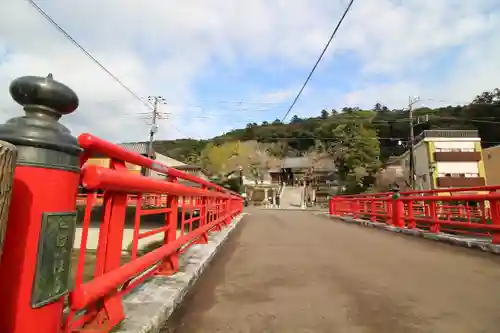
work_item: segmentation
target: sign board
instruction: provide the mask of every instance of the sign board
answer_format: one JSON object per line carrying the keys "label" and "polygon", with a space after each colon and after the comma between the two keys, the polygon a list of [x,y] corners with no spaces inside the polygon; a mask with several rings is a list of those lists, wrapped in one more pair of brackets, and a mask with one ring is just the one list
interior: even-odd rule
{"label": "sign board", "polygon": [[42,217],[40,235],[38,247],[38,256],[32,294],[32,307],[37,308],[55,301],[68,292],[71,269],[71,252],[73,248],[73,244],[76,226],[77,212],[61,212],[59,213],[44,213]]}

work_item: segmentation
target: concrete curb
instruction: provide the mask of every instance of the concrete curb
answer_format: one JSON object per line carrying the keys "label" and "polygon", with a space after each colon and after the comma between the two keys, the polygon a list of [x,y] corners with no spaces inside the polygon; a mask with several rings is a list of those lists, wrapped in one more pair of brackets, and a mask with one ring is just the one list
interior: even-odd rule
{"label": "concrete curb", "polygon": [[326,215],[332,219],[339,220],[348,223],[355,223],[366,227],[370,227],[392,232],[400,233],[413,236],[420,237],[431,240],[444,242],[450,244],[467,248],[475,249],[494,254],[500,254],[500,245],[492,244],[490,240],[478,238],[467,237],[444,233],[432,233],[426,230],[402,228],[397,227],[378,222],[373,222],[362,219],[355,219],[351,217],[331,216],[326,213]]}
{"label": "concrete curb", "polygon": [[292,207],[280,208],[269,208],[261,207],[263,208],[258,208],[264,210],[285,211],[295,211],[314,212],[327,212],[327,209],[315,208],[301,208],[297,207],[297,208]]}
{"label": "concrete curb", "polygon": [[233,223],[219,232],[209,234],[209,240],[208,244],[193,245],[180,256],[180,271],[171,277],[154,277],[139,286],[130,293],[125,296],[123,301],[126,318],[113,332],[128,333],[140,333],[159,332],[173,312],[181,302],[194,284],[202,274],[212,260],[222,247],[230,235],[236,228],[246,213],[245,212],[233,219]]}

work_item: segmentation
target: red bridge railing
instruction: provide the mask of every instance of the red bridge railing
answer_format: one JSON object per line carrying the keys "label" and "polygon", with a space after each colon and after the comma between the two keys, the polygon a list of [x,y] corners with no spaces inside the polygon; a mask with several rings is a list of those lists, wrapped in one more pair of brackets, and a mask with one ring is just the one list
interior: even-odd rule
{"label": "red bridge railing", "polygon": [[[154,275],[171,275],[178,271],[180,254],[194,244],[207,244],[209,233],[220,231],[242,212],[243,200],[239,195],[208,181],[167,166],[89,134],[82,134],[76,139],[57,121],[63,115],[73,112],[78,104],[78,98],[71,89],[49,77],[22,77],[11,83],[11,96],[25,108],[26,116],[11,119],[0,127],[0,140],[12,143],[17,149],[17,162],[14,170],[12,191],[4,242],[0,238],[0,293],[2,300],[0,307],[0,332],[13,333],[48,333],[111,332],[125,317],[122,298],[135,287]],[[165,175],[165,180],[129,173],[126,163],[143,167]],[[88,164],[88,159],[96,155],[110,159],[108,168]],[[159,224],[146,229],[141,226],[145,219],[154,215],[158,216]],[[96,249],[90,252],[88,245],[90,238],[97,241]],[[157,237],[146,245],[146,249],[141,249],[140,242]],[[74,244],[77,229],[81,236],[79,244]],[[132,236],[127,240],[125,234],[131,224]],[[123,248],[126,242],[131,242],[126,252]],[[87,194],[77,194],[82,187]]]}
{"label": "red bridge railing", "polygon": [[[88,195],[82,229],[82,236],[78,260],[74,289],[70,294],[70,311],[66,319],[66,332],[72,332],[89,326],[98,325],[110,329],[117,325],[124,317],[121,297],[147,278],[153,275],[169,275],[178,271],[178,255],[192,244],[207,243],[209,231],[218,231],[242,211],[242,198],[222,187],[202,179],[167,166],[105,141],[90,134],[83,134],[77,139],[84,151],[81,160],[83,169],[81,183],[86,190],[95,191],[105,191],[102,201],[103,213],[104,218],[100,226],[94,278],[87,282],[83,282],[86,247],[92,207],[97,197],[95,192]],[[126,210],[131,203],[135,205],[134,232],[129,262],[121,266],[122,254],[122,242]],[[138,254],[138,241],[156,234],[164,234],[163,245],[139,258]],[[168,175],[168,180],[164,181],[130,173],[124,163],[131,163],[157,171]],[[165,214],[165,226],[141,233],[141,217],[154,214]],[[94,154],[110,158],[110,167],[85,166],[85,161]],[[202,186],[197,188],[178,184],[179,178]],[[181,211],[181,231],[177,236],[178,216]],[[186,212],[191,217],[186,220]]]}
{"label": "red bridge railing", "polygon": [[396,194],[392,192],[355,195],[338,196],[331,198],[329,206],[329,214],[337,216],[347,216],[358,219],[364,219],[374,222],[380,222],[403,228],[417,228],[436,233],[443,232],[489,239],[495,244],[500,244],[500,195],[497,191],[500,186],[484,186],[479,187],[439,189],[424,191],[409,191]]}

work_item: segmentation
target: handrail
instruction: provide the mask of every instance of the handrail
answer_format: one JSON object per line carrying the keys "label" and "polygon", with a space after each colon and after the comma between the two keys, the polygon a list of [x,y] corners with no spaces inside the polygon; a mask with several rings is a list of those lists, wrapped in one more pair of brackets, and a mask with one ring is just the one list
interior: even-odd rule
{"label": "handrail", "polygon": [[87,159],[91,157],[95,154],[102,154],[109,158],[118,160],[144,167],[169,176],[178,178],[211,188],[223,192],[229,192],[237,195],[236,193],[225,188],[203,179],[168,166],[162,163],[141,155],[135,152],[126,149],[110,142],[88,133],[83,133],[78,138],[78,142],[83,149],[85,149],[85,158]]}
{"label": "handrail", "polygon": [[[488,191],[488,192],[500,190],[500,185],[489,185],[485,186],[464,187],[458,188],[443,188],[424,190],[418,190],[402,191],[398,193],[405,195],[414,195],[440,193],[456,193],[460,192],[483,191]],[[394,192],[389,191],[385,192],[368,193],[340,195],[336,197],[342,197],[346,198],[351,197],[351,198],[360,197],[370,197],[385,196],[393,194]]]}
{"label": "handrail", "polygon": [[164,258],[172,254],[185,244],[205,233],[216,226],[218,222],[215,221],[186,235],[153,251],[106,274],[90,281],[90,282],[74,290],[72,296],[71,308],[78,311],[83,309],[93,302],[105,296],[120,285],[125,283],[138,273],[146,270]]}
{"label": "handrail", "polygon": [[92,165],[84,167],[83,171],[82,184],[86,189],[91,190],[102,189],[106,190],[119,191],[131,193],[140,193],[144,192],[151,193],[167,193],[180,196],[184,195],[204,197],[227,198],[232,196],[228,193],[214,192],[202,189],[194,188],[180,184],[158,180],[126,172],[120,172],[110,169],[97,166]]}
{"label": "handrail", "polygon": [[[410,191],[404,192],[399,195],[392,195],[395,193],[386,193],[376,196],[338,196],[331,198],[329,205],[329,214],[335,216],[348,216],[353,218],[385,223],[400,228],[417,228],[427,230],[435,233],[442,232],[480,237],[491,240],[492,244],[500,244],[500,192],[495,192],[500,186],[484,186],[467,188],[437,190],[421,193],[425,191]],[[441,191],[451,190],[449,195],[440,195]],[[466,192],[488,192],[483,194],[471,193]]]}

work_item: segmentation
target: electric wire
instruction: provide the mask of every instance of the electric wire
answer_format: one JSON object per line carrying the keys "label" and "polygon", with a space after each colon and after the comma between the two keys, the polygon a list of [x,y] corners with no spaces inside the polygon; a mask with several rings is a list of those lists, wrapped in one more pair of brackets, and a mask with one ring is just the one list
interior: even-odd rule
{"label": "electric wire", "polygon": [[59,31],[72,43],[86,55],[90,59],[99,67],[104,71],[116,82],[130,94],[136,99],[149,108],[152,109],[153,105],[143,99],[138,95],[130,88],[126,85],[117,77],[100,62],[88,51],[80,44],[64,29],[50,16],[40,7],[36,3],[34,0],[27,0],[31,6],[35,9],[54,27]]}
{"label": "electric wire", "polygon": [[[117,83],[124,89],[133,97],[140,102],[149,109],[153,111],[154,107],[153,104],[142,98],[130,88],[122,81],[108,69],[78,42],[63,28],[49,15],[33,0],[27,0],[30,5],[41,15],[55,28],[61,33],[73,44],[81,51],[102,70],[106,73]],[[182,135],[183,133],[178,129],[176,125],[172,123],[173,128]],[[148,125],[150,123],[144,122]]]}
{"label": "electric wire", "polygon": [[350,1],[343,14],[337,24],[328,41],[322,51],[320,55],[306,79],[304,83],[285,114],[282,118],[281,123],[285,120],[296,104],[302,93],[323,57],[344,20],[346,16],[350,10],[355,0],[350,0]]}

